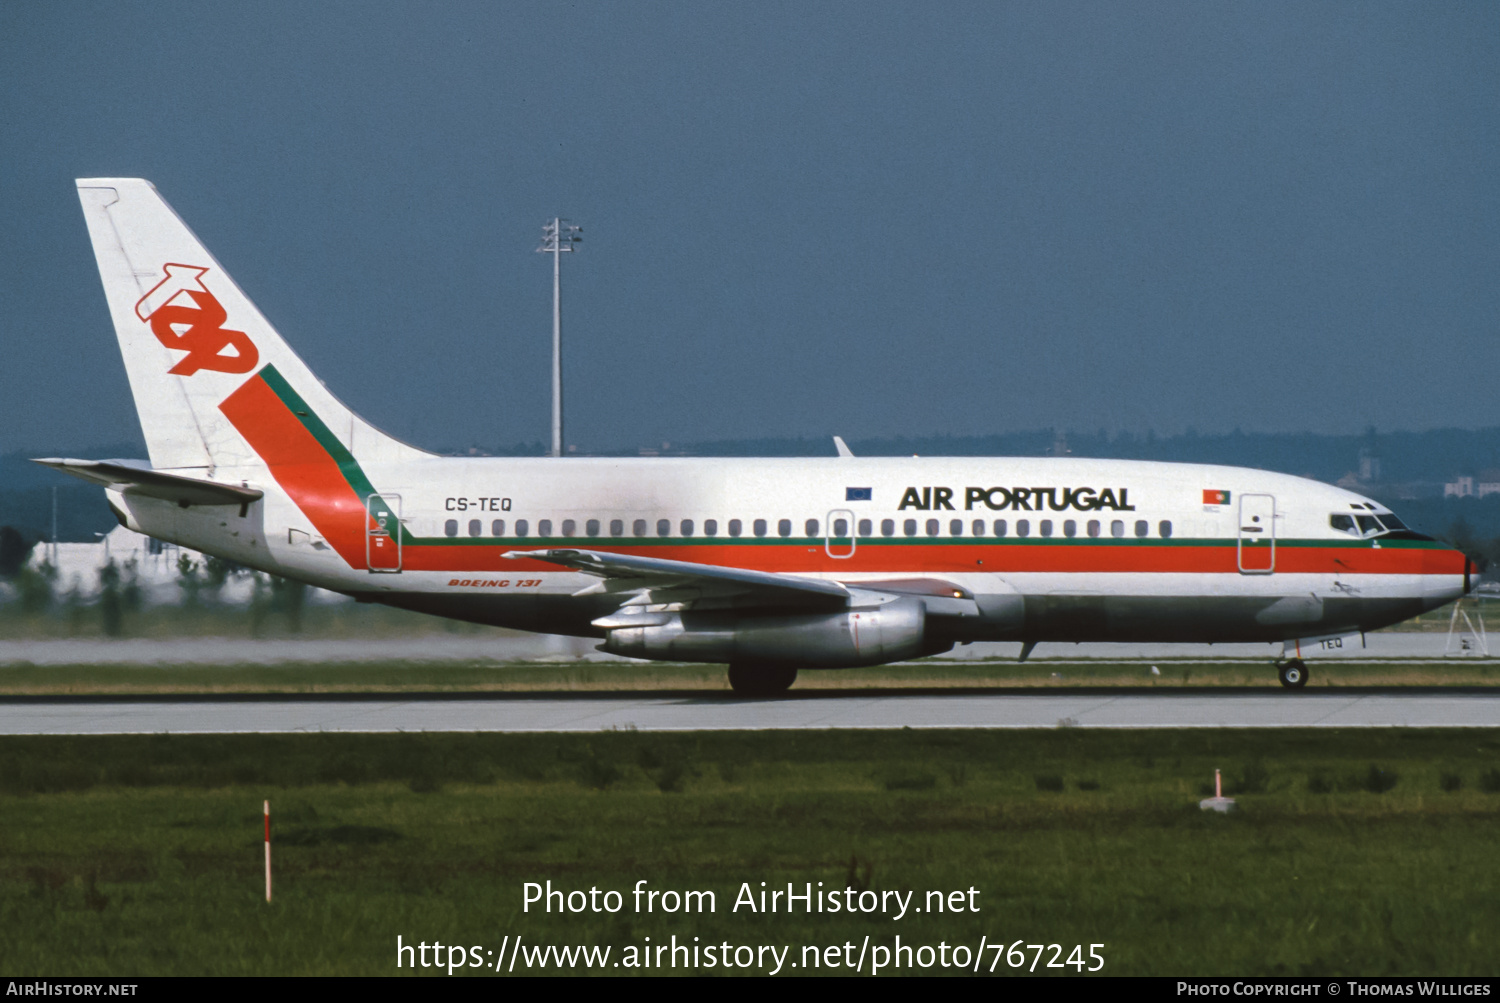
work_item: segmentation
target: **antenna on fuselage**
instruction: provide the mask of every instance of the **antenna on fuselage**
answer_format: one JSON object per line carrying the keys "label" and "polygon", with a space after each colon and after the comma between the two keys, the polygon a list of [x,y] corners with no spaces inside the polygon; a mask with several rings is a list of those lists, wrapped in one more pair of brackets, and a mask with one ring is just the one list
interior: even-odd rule
{"label": "antenna on fuselage", "polygon": [[552,405],[552,442],[550,456],[557,457],[563,456],[561,346],[560,253],[575,251],[574,245],[581,242],[581,227],[573,225],[563,226],[568,220],[556,217],[543,228],[544,238],[536,253],[550,253],[554,255],[553,332]]}

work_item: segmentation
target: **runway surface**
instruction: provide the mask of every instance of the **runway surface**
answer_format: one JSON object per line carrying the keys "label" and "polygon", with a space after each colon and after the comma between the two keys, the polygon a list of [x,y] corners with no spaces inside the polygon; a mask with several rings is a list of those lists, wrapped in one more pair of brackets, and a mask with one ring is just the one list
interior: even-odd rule
{"label": "runway surface", "polygon": [[1148,694],[1079,691],[1067,693],[794,696],[756,702],[725,696],[578,697],[284,698],[146,700],[126,699],[10,699],[0,702],[0,735],[45,734],[407,732],[585,732],[633,729],[643,731],[943,728],[1261,728],[1500,727],[1500,694],[1469,691],[1294,693],[1256,692]]}

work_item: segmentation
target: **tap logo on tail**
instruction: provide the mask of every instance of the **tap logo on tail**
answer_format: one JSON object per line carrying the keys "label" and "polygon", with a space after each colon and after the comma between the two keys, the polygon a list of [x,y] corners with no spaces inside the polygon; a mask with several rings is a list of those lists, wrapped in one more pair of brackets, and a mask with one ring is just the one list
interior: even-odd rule
{"label": "tap logo on tail", "polygon": [[[165,278],[138,301],[134,310],[142,321],[148,322],[157,339],[167,348],[188,353],[168,371],[172,374],[190,376],[202,370],[239,374],[251,371],[258,361],[258,351],[246,333],[223,328],[227,313],[214,295],[203,286],[202,277],[210,268],[170,263],[164,265]],[[222,354],[230,347],[238,354]]]}

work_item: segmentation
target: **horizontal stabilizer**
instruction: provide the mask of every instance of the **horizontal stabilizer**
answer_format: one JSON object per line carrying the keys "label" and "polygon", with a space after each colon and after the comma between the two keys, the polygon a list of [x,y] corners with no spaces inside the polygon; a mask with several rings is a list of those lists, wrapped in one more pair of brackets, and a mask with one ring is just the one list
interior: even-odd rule
{"label": "horizontal stabilizer", "polygon": [[90,482],[144,496],[174,502],[185,507],[193,505],[243,505],[259,500],[264,493],[257,489],[208,481],[154,470],[138,461],[121,460],[99,461],[58,458],[42,458],[33,461]]}

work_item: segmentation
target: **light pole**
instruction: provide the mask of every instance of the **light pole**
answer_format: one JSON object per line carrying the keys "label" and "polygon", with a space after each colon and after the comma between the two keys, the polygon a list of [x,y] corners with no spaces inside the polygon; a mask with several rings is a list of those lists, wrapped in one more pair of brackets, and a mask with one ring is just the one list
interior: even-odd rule
{"label": "light pole", "polygon": [[551,253],[554,258],[553,330],[552,409],[552,437],[551,456],[558,457],[563,456],[561,342],[560,253],[575,251],[574,245],[581,242],[581,226],[567,225],[567,220],[555,217],[552,221],[545,225],[543,241],[537,249],[537,253]]}

